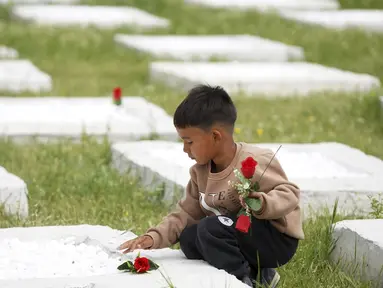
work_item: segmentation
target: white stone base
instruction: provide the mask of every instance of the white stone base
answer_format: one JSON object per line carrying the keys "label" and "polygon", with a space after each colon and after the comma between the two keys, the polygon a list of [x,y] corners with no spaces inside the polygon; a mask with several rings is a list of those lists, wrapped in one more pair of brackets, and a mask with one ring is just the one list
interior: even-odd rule
{"label": "white stone base", "polygon": [[160,81],[171,87],[188,90],[197,84],[204,83],[223,86],[229,93],[234,94],[242,91],[247,94],[256,95],[262,95],[271,97],[282,96],[290,96],[295,95],[306,96],[316,92],[324,92],[328,91],[337,92],[353,92],[360,91],[365,92],[380,86],[380,82],[378,78],[365,74],[359,74],[328,67],[316,64],[301,62],[283,63],[266,63],[258,62],[238,63],[219,62],[221,63],[169,62],[152,62],[150,68],[151,81]]}
{"label": "white stone base", "polygon": [[15,4],[73,4],[78,3],[81,1],[79,0],[0,0],[0,5]]}
{"label": "white stone base", "polygon": [[282,62],[290,60],[300,60],[304,59],[304,50],[300,47],[292,46],[279,42],[255,36],[245,35],[207,35],[199,36],[163,35],[159,36],[153,35],[131,35],[117,34],[114,39],[118,43],[126,47],[150,54],[159,58],[173,58],[188,61],[200,60],[208,62],[210,58],[214,57],[226,60],[231,60],[244,61],[248,60],[261,61],[278,61]]}
{"label": "white stone base", "polygon": [[224,8],[231,9],[235,8],[240,9],[255,9],[263,11],[268,10],[280,10],[284,9],[305,10],[329,10],[338,9],[340,6],[337,0],[333,0],[185,0],[186,3],[202,5],[215,8]]}
{"label": "white stone base", "polygon": [[75,97],[71,98],[57,97],[16,98],[0,97],[0,137],[8,137],[18,140],[38,136],[41,140],[63,138],[80,139],[83,134],[101,138],[107,135],[110,141],[117,141],[136,140],[156,135],[163,139],[176,140],[178,136],[171,117],[163,109],[141,97],[123,97],[121,106],[114,105],[111,97]]}
{"label": "white stone base", "polygon": [[0,60],[0,91],[7,91],[12,93],[31,92],[35,93],[44,92],[49,92],[52,88],[52,81],[51,77],[47,74],[38,69],[33,63],[28,60]]}
{"label": "white stone base", "polygon": [[[343,214],[359,213],[364,214],[371,211],[369,195],[376,195],[382,191],[383,187],[382,173],[383,169],[383,162],[379,159],[365,154],[358,150],[342,144],[334,143],[321,143],[317,144],[283,144],[277,156],[290,180],[297,183],[302,191],[301,202],[307,216],[320,211],[326,207],[332,212],[336,199],[339,198],[339,212]],[[183,150],[182,143],[175,143],[160,141],[142,141],[138,142],[117,143],[112,146],[112,159],[113,167],[124,173],[128,168],[132,168],[133,172],[140,177],[143,185],[151,188],[155,188],[165,182],[165,202],[172,198],[176,189],[184,189],[190,177],[189,168],[196,163],[187,157]],[[261,147],[267,147],[275,151],[279,146],[278,144],[257,144]]]}
{"label": "white stone base", "polygon": [[0,165],[0,204],[3,208],[5,213],[8,215],[15,216],[20,218],[24,218],[28,217],[28,192],[26,183],[18,177],[10,173],[2,167]]}
{"label": "white stone base", "polygon": [[327,28],[343,30],[349,28],[356,28],[374,32],[383,32],[383,10],[350,10],[328,11],[281,11],[280,15],[285,18],[297,21],[302,23],[319,25]]}
{"label": "white stone base", "polygon": [[57,26],[69,26],[78,25],[83,27],[88,26],[94,26],[107,29],[117,28],[123,26],[133,26],[139,28],[164,28],[169,26],[170,24],[168,20],[152,15],[147,12],[133,7],[121,6],[120,7],[106,6],[54,5],[17,5],[12,8],[12,15],[21,20],[30,21],[39,24]]}
{"label": "white stone base", "polygon": [[19,57],[18,53],[15,49],[0,45],[0,59],[15,59]]}
{"label": "white stone base", "polygon": [[[160,266],[159,270],[152,271],[148,274],[136,275],[115,270],[103,275],[80,276],[74,277],[58,277],[51,275],[38,279],[35,275],[32,279],[21,273],[18,280],[14,276],[10,279],[0,279],[0,288],[17,288],[21,287],[38,288],[49,288],[122,287],[167,287],[166,282],[160,272],[170,279],[174,287],[186,288],[199,287],[203,288],[220,287],[247,288],[247,286],[228,273],[214,268],[205,262],[197,260],[188,260],[180,250],[167,249],[149,250],[141,251],[141,255],[149,258]],[[6,239],[17,238],[21,241],[36,241],[40,243],[48,243],[52,240],[66,239],[71,236],[77,244],[85,243],[87,247],[91,245],[101,247],[110,256],[106,259],[102,258],[104,262],[121,264],[126,260],[133,260],[137,255],[139,251],[123,255],[115,249],[122,243],[137,236],[130,232],[124,234],[120,231],[104,226],[76,225],[75,226],[64,226],[21,228],[0,229],[0,243]],[[17,260],[20,268],[20,262],[25,264],[29,269],[34,270],[35,261],[28,256],[34,248],[31,244],[31,248],[26,251],[20,251],[20,256]],[[60,259],[52,255],[38,270],[40,274],[44,274],[44,269],[53,269],[48,265],[63,265],[68,268],[67,263],[57,263]],[[0,271],[7,276],[12,275],[15,264],[9,263]],[[62,261],[72,260],[65,254]],[[0,263],[5,263],[8,259],[1,258]],[[9,273],[4,273],[4,269],[9,269]],[[54,255],[57,255],[57,251],[52,251]],[[61,275],[67,271],[60,271]],[[80,262],[73,265],[82,265]],[[8,253],[5,251],[1,252],[0,246],[0,253]],[[77,260],[78,256],[72,258]]]}
{"label": "white stone base", "polygon": [[354,277],[369,281],[373,281],[377,283],[379,288],[383,287],[383,219],[369,219],[367,220],[350,220],[338,222],[334,225],[333,240],[336,241],[334,250],[331,255],[331,260],[337,264],[340,262],[342,268]]}

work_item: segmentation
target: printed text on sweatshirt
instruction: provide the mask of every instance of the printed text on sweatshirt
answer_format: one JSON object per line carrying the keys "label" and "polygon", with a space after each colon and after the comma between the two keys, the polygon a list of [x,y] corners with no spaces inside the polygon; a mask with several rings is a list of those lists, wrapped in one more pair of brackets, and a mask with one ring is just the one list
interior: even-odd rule
{"label": "printed text on sweatshirt", "polygon": [[[230,213],[237,213],[241,207],[237,192],[229,186],[228,181],[235,181],[234,168],[240,169],[242,161],[249,156],[253,157],[258,163],[253,181],[257,181],[271,160],[274,154],[271,150],[244,143],[237,143],[237,151],[232,163],[224,170],[218,173],[210,173],[210,163],[205,165],[195,165],[190,168],[190,179],[187,185],[183,199],[179,201],[175,210],[164,218],[160,224],[148,230],[146,234],[152,237],[154,241],[152,249],[164,248],[176,243],[180,234],[186,226],[196,223],[204,217],[214,215],[226,215]],[[262,194],[263,206],[261,210],[253,213],[256,218],[269,220],[280,232],[299,239],[304,239],[304,233],[302,227],[301,211],[300,206],[300,191],[297,185],[289,181],[277,158],[278,154],[272,161],[261,179],[259,192]]]}

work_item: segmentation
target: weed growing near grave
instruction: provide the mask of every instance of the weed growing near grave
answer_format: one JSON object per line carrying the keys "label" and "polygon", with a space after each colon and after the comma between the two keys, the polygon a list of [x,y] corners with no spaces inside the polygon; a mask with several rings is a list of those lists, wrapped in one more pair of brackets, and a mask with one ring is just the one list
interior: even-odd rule
{"label": "weed growing near grave", "polygon": [[370,196],[371,204],[371,210],[373,210],[369,213],[372,218],[377,219],[383,219],[383,194],[379,194],[378,196],[374,197]]}
{"label": "weed growing near grave", "polygon": [[[144,190],[130,177],[119,175],[110,168],[110,148],[107,142],[101,145],[86,138],[81,144],[64,143],[52,145],[36,144],[22,147],[7,143],[0,143],[0,165],[27,181],[30,194],[30,219],[26,222],[0,215],[0,227],[78,224],[82,223],[107,225],[120,230],[132,229],[135,234],[142,234],[147,228],[159,222],[170,210],[158,201],[158,193]],[[114,33],[137,33],[126,28],[110,31],[102,31],[94,29],[39,27],[35,25],[16,22],[9,17],[9,8],[0,8],[0,43],[17,49],[21,58],[27,58],[53,78],[53,91],[44,95],[64,96],[93,96],[110,95],[114,87],[121,86],[125,95],[140,95],[163,107],[171,114],[185,94],[157,84],[149,83],[148,64],[154,58],[122,47],[113,42]],[[307,61],[314,62],[356,72],[372,74],[383,80],[383,36],[353,30],[338,32],[281,19],[274,15],[262,15],[256,12],[246,12],[215,10],[186,5],[183,0],[159,0],[153,1],[131,0],[88,0],[83,3],[111,5],[132,5],[169,20],[173,23],[170,28],[146,33],[167,34],[252,34],[304,48]],[[296,98],[280,100],[252,99],[238,95],[234,99],[239,112],[237,140],[249,142],[308,142],[331,141],[341,142],[383,159],[383,127],[381,123],[378,93],[374,92],[366,95],[321,95],[310,98]],[[282,276],[281,287],[340,287],[371,288],[371,285],[353,280],[328,262],[330,248],[329,231],[333,218],[329,215],[305,223],[306,240],[302,243],[294,260],[279,270]],[[343,6],[349,8],[382,8],[382,0],[339,0]]]}

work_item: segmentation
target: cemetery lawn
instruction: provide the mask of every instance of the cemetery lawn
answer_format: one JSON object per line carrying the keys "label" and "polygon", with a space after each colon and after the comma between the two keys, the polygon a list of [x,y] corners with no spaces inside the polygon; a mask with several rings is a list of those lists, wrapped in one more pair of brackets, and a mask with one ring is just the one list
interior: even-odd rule
{"label": "cemetery lawn", "polygon": [[[121,176],[110,168],[110,148],[108,143],[97,144],[90,139],[85,139],[81,144],[63,143],[46,145],[37,143],[29,146],[20,146],[7,142],[0,142],[0,164],[26,181],[30,194],[30,219],[25,222],[0,215],[0,227],[48,225],[92,224],[106,225],[123,230],[130,229],[137,234],[143,233],[148,227],[157,224],[170,208],[158,203],[159,192],[146,191],[133,179],[126,175]],[[171,115],[185,94],[148,81],[148,64],[153,58],[126,49],[113,43],[114,33],[138,33],[125,28],[111,31],[74,28],[59,29],[20,23],[10,19],[7,8],[0,8],[0,44],[18,49],[21,58],[27,58],[53,78],[53,91],[42,95],[64,96],[100,96],[109,95],[115,86],[121,86],[125,95],[143,96],[162,107]],[[168,34],[251,34],[303,47],[307,61],[377,76],[383,82],[383,35],[374,35],[354,30],[339,32],[298,24],[270,15],[262,15],[255,12],[217,11],[182,4],[183,0],[159,0],[153,1],[131,0],[90,0],[83,3],[111,5],[132,5],[173,21],[170,28],[145,33]],[[383,159],[383,126],[378,96],[383,95],[381,90],[366,94],[340,95],[318,95],[314,97],[271,100],[260,98],[250,98],[240,95],[233,97],[239,112],[236,138],[240,141],[253,142],[341,142]],[[297,255],[286,267],[279,269],[282,276],[281,287],[345,287],[373,287],[367,283],[360,283],[341,272],[327,261],[330,246],[328,235],[331,220],[331,216],[314,221],[305,223],[306,240],[302,242]],[[346,8],[383,8],[381,0],[342,1]],[[2,91],[0,95],[10,96]]]}

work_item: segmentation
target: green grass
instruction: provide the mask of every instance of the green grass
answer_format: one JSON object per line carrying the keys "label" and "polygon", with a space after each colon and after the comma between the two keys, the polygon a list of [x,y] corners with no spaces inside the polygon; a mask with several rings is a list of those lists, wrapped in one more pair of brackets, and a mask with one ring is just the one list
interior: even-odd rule
{"label": "green grass", "polygon": [[[53,145],[36,144],[22,147],[5,142],[0,142],[0,164],[27,182],[30,194],[30,220],[23,222],[4,216],[0,217],[0,227],[72,224],[85,223],[107,225],[121,230],[131,229],[137,234],[143,233],[148,227],[157,223],[170,210],[157,201],[158,195],[139,186],[135,179],[119,175],[110,168],[110,152],[108,144],[97,144],[88,140],[79,145],[68,143]],[[127,28],[104,32],[94,28],[83,29],[77,28],[58,29],[11,21],[6,8],[0,8],[0,44],[11,46],[19,51],[22,58],[28,58],[41,69],[53,76],[53,91],[42,95],[69,96],[100,96],[109,94],[115,86],[122,86],[125,95],[140,95],[163,107],[171,114],[185,94],[157,84],[149,83],[148,64],[154,58],[118,46],[112,41],[115,32],[138,33]],[[146,32],[146,34],[252,34],[303,47],[308,61],[361,73],[369,73],[383,81],[383,36],[352,30],[337,32],[317,27],[311,27],[278,18],[274,15],[264,15],[254,12],[243,12],[207,9],[194,6],[183,5],[181,0],[163,0],[149,1],[137,0],[125,1],[86,1],[91,4],[132,5],[171,20],[172,26],[168,29]],[[238,127],[242,131],[236,136],[239,141],[254,142],[309,142],[334,141],[346,144],[383,159],[383,129],[381,113],[377,95],[383,91],[376,91],[366,95],[332,95],[328,94],[307,98],[295,98],[279,100],[257,99],[240,96],[233,97],[239,112]],[[341,272],[327,261],[329,245],[327,232],[330,217],[313,223],[305,222],[306,240],[302,242],[295,259],[280,271],[283,277],[282,287],[373,287],[365,283],[360,283]],[[381,0],[361,1],[341,0],[344,8],[383,8]],[[10,95],[4,92],[0,95]]]}

